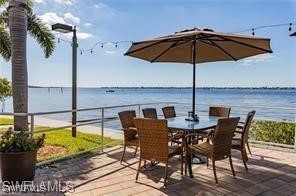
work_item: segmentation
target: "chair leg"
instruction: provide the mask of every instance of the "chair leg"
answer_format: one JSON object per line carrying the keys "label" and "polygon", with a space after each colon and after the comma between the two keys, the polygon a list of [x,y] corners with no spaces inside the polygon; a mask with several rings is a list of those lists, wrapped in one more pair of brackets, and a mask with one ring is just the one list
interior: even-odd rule
{"label": "chair leg", "polygon": [[142,160],[140,156],[140,158],[138,168],[138,170],[136,176],[136,180],[137,182],[138,178],[140,170]]}
{"label": "chair leg", "polygon": [[209,166],[209,161],[208,157],[206,157],[206,162],[208,168]]}
{"label": "chair leg", "polygon": [[246,152],[244,148],[242,151],[241,149],[241,154],[242,158],[246,171],[248,171],[248,169],[246,163],[247,159],[246,161]]}
{"label": "chair leg", "polygon": [[229,159],[229,160],[232,172],[232,173],[235,178],[235,173],[232,161],[232,158],[230,154]]}
{"label": "chair leg", "polygon": [[181,155],[181,175],[183,175],[183,152]]}
{"label": "chair leg", "polygon": [[216,184],[218,184],[218,181],[216,173],[215,161],[213,160],[212,159],[213,170]]}
{"label": "chair leg", "polygon": [[246,142],[249,153],[250,154],[252,155],[248,141],[247,144]]}
{"label": "chair leg", "polygon": [[138,146],[136,146],[135,153],[134,154],[134,158],[136,156],[138,148]]}
{"label": "chair leg", "polygon": [[120,162],[121,163],[122,163],[125,153],[126,149],[126,145],[124,143],[124,147],[122,155]]}
{"label": "chair leg", "polygon": [[168,170],[168,163],[166,163],[165,168],[165,173],[164,186],[168,185],[167,184]]}

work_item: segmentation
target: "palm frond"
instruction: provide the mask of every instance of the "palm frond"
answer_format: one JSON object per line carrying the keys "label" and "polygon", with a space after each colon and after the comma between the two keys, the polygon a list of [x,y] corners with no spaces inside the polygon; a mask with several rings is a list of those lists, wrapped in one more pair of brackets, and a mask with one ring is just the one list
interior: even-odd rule
{"label": "palm frond", "polygon": [[8,26],[9,20],[8,11],[4,10],[6,11],[4,11],[1,13],[0,14],[0,25],[4,27],[5,28],[9,27]]}
{"label": "palm frond", "polygon": [[1,27],[0,25],[0,54],[6,61],[10,61],[9,60],[11,56],[11,42],[9,34],[2,25]]}
{"label": "palm frond", "polygon": [[28,14],[28,30],[31,36],[35,38],[43,50],[46,58],[47,58],[53,53],[55,46],[55,39],[53,34],[47,26],[34,14],[30,14],[29,16]]}
{"label": "palm frond", "polygon": [[0,0],[0,6],[5,6],[8,1],[9,0]]}
{"label": "palm frond", "polygon": [[27,0],[26,6],[27,12],[29,15],[33,14],[33,1],[31,0]]}

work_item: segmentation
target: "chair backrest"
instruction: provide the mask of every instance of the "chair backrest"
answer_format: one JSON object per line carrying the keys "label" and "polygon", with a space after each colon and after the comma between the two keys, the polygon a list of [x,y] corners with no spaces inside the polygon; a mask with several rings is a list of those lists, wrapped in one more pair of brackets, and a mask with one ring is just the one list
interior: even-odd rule
{"label": "chair backrest", "polygon": [[146,109],[142,109],[143,114],[144,118],[157,119],[158,119],[157,114],[157,112],[155,108],[144,108]]}
{"label": "chair backrest", "polygon": [[248,136],[252,121],[256,112],[255,110],[252,111],[247,114],[247,115],[244,126],[242,132],[243,132],[242,136],[241,145],[244,146],[244,143],[245,145],[248,141]]}
{"label": "chair backrest", "polygon": [[215,129],[214,137],[212,141],[213,143],[213,158],[216,160],[220,160],[226,158],[230,155],[231,155],[231,145],[234,132],[235,131],[238,124],[240,118],[238,117],[234,117],[236,118],[225,118],[219,119],[217,125]]}
{"label": "chair backrest", "polygon": [[168,159],[168,132],[167,121],[165,120],[159,120],[143,118],[135,118],[135,122],[138,133],[139,140],[140,146],[140,154],[141,158],[148,160],[155,160],[164,163],[166,163]]}
{"label": "chair backrest", "polygon": [[175,107],[173,106],[169,106],[162,108],[163,114],[165,118],[171,118],[176,117]]}
{"label": "chair backrest", "polygon": [[131,127],[135,127],[134,119],[136,116],[136,112],[133,110],[129,110],[127,111],[123,111],[118,113],[119,117],[122,127],[123,128],[125,129]]}
{"label": "chair backrest", "polygon": [[231,109],[230,107],[216,106],[210,106],[209,109],[209,116],[213,116],[220,117],[229,118],[230,113]]}

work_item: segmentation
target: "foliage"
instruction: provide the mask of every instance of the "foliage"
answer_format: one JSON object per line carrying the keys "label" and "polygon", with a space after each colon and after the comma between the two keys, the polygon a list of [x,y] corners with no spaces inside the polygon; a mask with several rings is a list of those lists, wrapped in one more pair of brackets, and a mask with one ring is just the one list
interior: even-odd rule
{"label": "foliage", "polygon": [[34,139],[29,137],[27,133],[28,132],[23,131],[17,132],[19,133],[13,133],[12,131],[12,127],[1,136],[0,145],[0,152],[6,152],[4,153],[11,152],[24,152],[29,151],[36,150],[43,146],[45,138],[45,134],[43,134]]}
{"label": "foliage", "polygon": [[5,78],[0,78],[0,101],[5,101],[6,98],[12,96],[12,88],[10,82]]}
{"label": "foliage", "polygon": [[2,103],[2,113],[4,110],[6,97],[7,98],[9,97],[12,96],[12,88],[10,83],[7,79],[3,78],[0,78],[0,100]]}
{"label": "foliage", "polygon": [[[54,36],[50,29],[33,13],[33,4],[32,0],[28,0],[27,3],[26,10],[27,8],[28,27],[28,31],[31,36],[35,38],[37,42],[43,50],[46,58],[48,58],[53,52],[55,47],[55,43]],[[7,61],[9,61],[11,57],[11,45],[10,36],[8,31],[9,23],[8,16],[8,12],[9,11],[5,10],[0,14],[0,55]],[[8,0],[0,0],[0,6],[6,6],[8,2]]]}
{"label": "foliage", "polygon": [[[45,141],[46,145],[61,146],[67,148],[67,152],[66,154],[58,155],[54,154],[47,158],[42,160],[38,159],[38,161],[41,161],[55,158],[83,151],[88,150],[95,148],[99,148],[101,144],[101,136],[96,134],[84,133],[77,131],[77,137],[73,138],[71,134],[71,130],[63,129],[58,129],[60,130],[51,131],[46,133],[46,139]],[[115,146],[123,143],[121,142],[123,141],[119,140],[113,139],[109,137],[104,137],[104,144],[108,147]],[[39,127],[35,130],[43,130],[49,127]],[[41,134],[35,134],[35,137],[40,137]]]}
{"label": "foliage", "polygon": [[284,144],[290,145],[294,145],[295,129],[296,123],[290,122],[286,122],[266,121],[259,120],[253,122],[250,133],[250,138],[260,141],[261,141]]}
{"label": "foliage", "polygon": [[[0,125],[12,125],[13,123],[13,119],[11,118],[0,117]],[[0,131],[1,133],[1,129]]]}

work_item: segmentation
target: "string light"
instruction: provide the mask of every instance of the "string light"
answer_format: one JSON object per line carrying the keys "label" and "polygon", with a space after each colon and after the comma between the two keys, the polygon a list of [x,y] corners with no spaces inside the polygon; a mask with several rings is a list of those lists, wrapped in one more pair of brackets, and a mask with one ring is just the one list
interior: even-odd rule
{"label": "string light", "polygon": [[253,33],[255,30],[268,28],[272,28],[286,26],[290,26],[292,30],[292,25],[296,25],[296,23],[283,23],[281,24],[277,24],[267,25],[259,26],[251,28],[238,31],[230,32],[233,33],[241,33],[248,32],[252,31],[252,36],[253,34]]}
{"label": "string light", "polygon": [[[289,33],[291,33],[293,24],[294,25],[296,25],[296,23],[284,23],[280,24],[276,24],[260,26],[255,27],[238,31],[232,32],[230,33],[238,33],[251,32],[252,35],[255,36],[255,30],[269,28],[274,28],[278,27],[289,26],[288,31],[289,29]],[[126,43],[133,43],[133,41],[117,41],[113,42],[113,41],[111,42],[96,42],[91,48],[87,49],[80,49],[80,53],[81,55],[85,52],[90,52],[92,55],[94,52],[94,48],[95,50],[97,46],[100,46],[102,48],[104,48],[105,45],[112,45],[116,48],[118,48],[119,44]],[[63,42],[69,43],[72,44],[72,42],[70,41],[59,38],[57,38],[58,43]]]}

